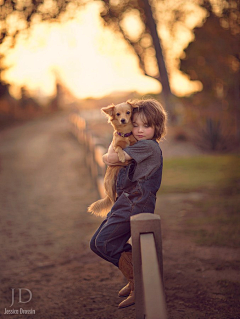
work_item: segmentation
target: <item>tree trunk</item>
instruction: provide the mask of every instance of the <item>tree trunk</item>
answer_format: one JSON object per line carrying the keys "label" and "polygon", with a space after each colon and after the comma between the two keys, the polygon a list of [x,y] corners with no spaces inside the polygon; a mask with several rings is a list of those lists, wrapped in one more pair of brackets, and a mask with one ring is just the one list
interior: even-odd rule
{"label": "tree trunk", "polygon": [[170,120],[173,120],[173,106],[170,105],[171,92],[168,75],[164,59],[161,45],[161,41],[158,35],[157,28],[155,21],[153,17],[152,10],[151,6],[148,0],[143,0],[144,5],[145,7],[145,11],[147,19],[147,24],[149,28],[153,42],[154,48],[155,48],[156,56],[159,72],[160,77],[159,78],[159,82],[161,83],[163,96],[166,108],[170,116]]}
{"label": "tree trunk", "polygon": [[240,85],[239,80],[240,76],[239,71],[236,77],[235,86],[235,96],[236,114],[236,130],[237,141],[240,142],[240,96],[239,89]]}

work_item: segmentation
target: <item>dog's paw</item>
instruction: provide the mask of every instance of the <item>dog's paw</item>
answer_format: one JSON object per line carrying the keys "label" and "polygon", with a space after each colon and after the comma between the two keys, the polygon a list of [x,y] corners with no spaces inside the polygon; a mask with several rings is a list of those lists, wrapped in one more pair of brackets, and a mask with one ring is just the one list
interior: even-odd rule
{"label": "dog's paw", "polygon": [[119,154],[118,152],[119,161],[123,163],[125,162],[125,155],[121,153]]}

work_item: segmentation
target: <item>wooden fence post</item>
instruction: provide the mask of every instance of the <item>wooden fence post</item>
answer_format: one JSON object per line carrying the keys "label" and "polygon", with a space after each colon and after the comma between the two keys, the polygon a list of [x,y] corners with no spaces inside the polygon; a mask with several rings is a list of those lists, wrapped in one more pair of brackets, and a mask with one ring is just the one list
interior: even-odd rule
{"label": "wooden fence post", "polygon": [[162,251],[161,228],[160,216],[148,213],[142,213],[131,217],[131,232],[132,242],[133,264],[134,271],[135,293],[136,319],[166,319],[167,315],[165,297],[163,286],[163,274]]}

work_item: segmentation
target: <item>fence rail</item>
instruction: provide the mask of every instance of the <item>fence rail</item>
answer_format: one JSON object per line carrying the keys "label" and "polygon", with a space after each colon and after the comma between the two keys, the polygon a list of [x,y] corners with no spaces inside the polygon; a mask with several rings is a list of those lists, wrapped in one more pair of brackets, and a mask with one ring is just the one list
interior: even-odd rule
{"label": "fence rail", "polygon": [[[136,319],[166,319],[167,315],[165,297],[163,283],[162,245],[161,234],[161,222],[159,216],[148,213],[143,213],[131,217],[131,229],[133,256],[134,278],[135,282],[136,314]],[[71,130],[81,144],[85,145],[86,155],[86,164],[90,170],[93,179],[97,187],[101,197],[105,196],[103,181],[106,169],[106,165],[102,162],[102,155],[108,150],[101,144],[101,140],[95,137],[88,131],[86,122],[83,118],[76,114],[72,114],[69,118],[71,125]]]}
{"label": "fence rail", "polygon": [[89,169],[91,173],[93,180],[96,184],[99,194],[101,198],[105,197],[104,184],[103,182],[106,169],[106,165],[103,163],[102,158],[103,154],[108,150],[102,144],[100,139],[92,135],[88,130],[86,121],[80,116],[76,114],[72,114],[68,117],[71,124],[71,130],[74,136],[77,138],[80,143],[84,145],[86,153],[86,165]]}

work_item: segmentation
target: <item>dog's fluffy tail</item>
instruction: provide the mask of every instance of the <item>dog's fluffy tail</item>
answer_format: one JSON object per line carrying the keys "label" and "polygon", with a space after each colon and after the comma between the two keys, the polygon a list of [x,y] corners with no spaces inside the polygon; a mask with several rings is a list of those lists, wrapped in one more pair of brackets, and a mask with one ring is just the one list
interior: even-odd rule
{"label": "dog's fluffy tail", "polygon": [[123,167],[121,166],[108,166],[106,172],[104,179],[104,186],[106,194],[106,197],[103,198],[91,204],[88,208],[88,212],[95,214],[97,216],[105,217],[111,209],[116,199],[116,182],[119,170]]}
{"label": "dog's fluffy tail", "polygon": [[106,197],[99,200],[91,204],[88,208],[88,212],[92,213],[97,216],[105,217],[107,215],[111,208],[113,204],[113,203],[109,197],[107,195]]}

